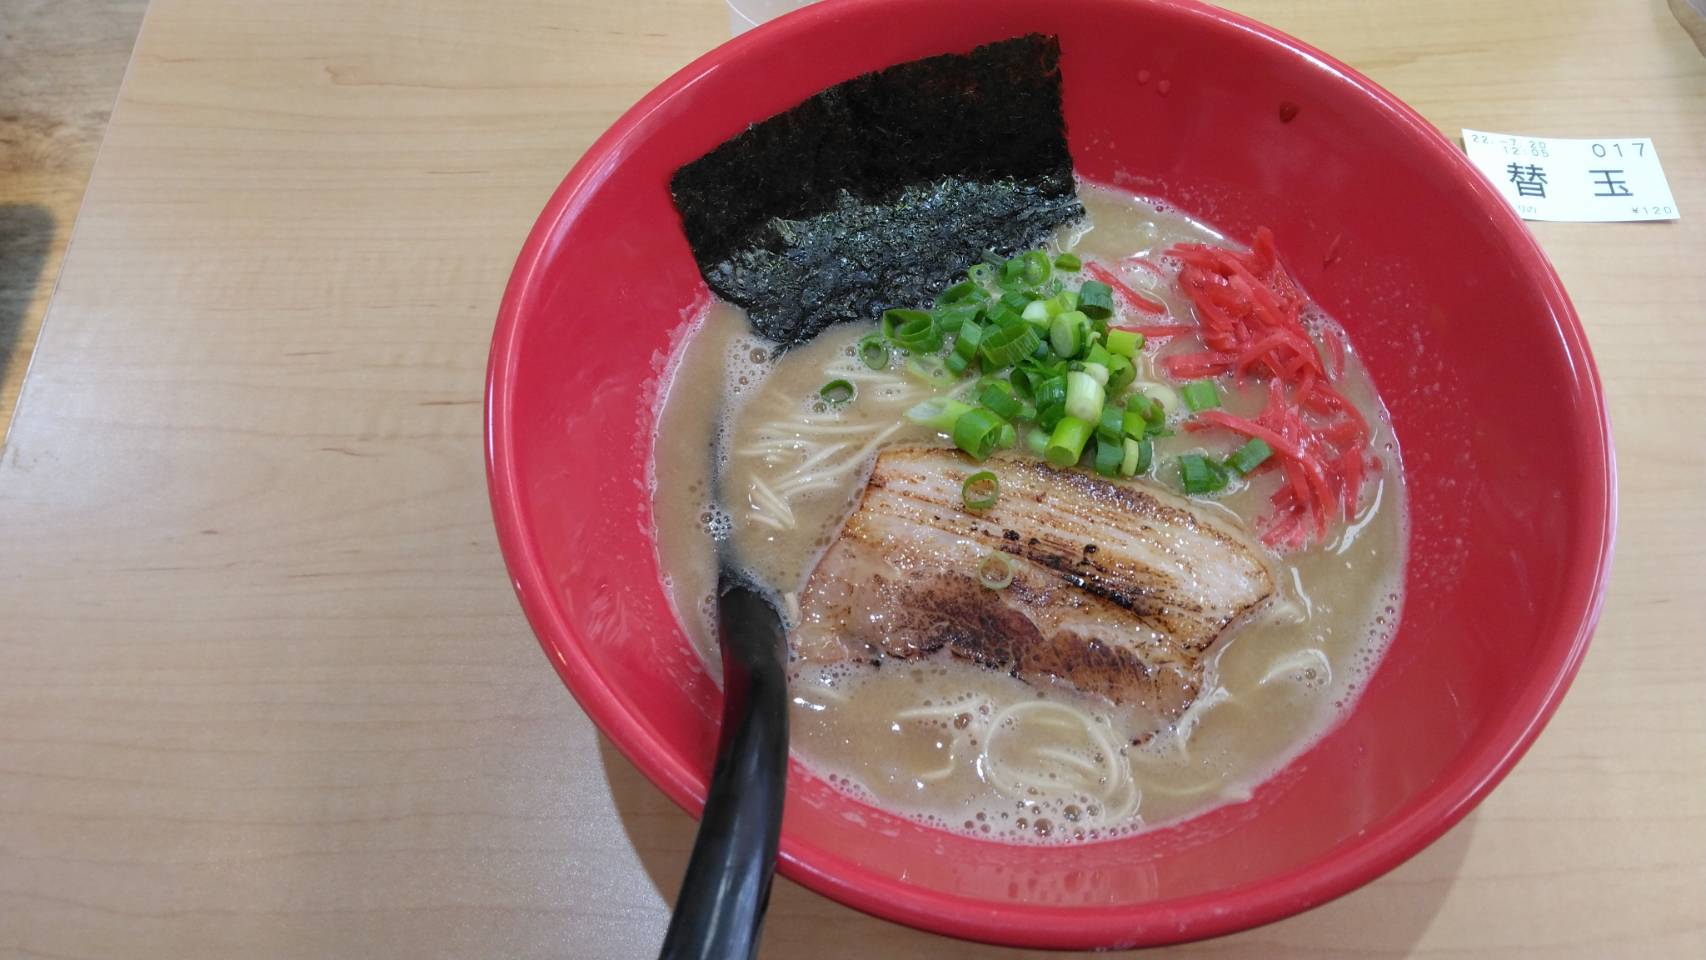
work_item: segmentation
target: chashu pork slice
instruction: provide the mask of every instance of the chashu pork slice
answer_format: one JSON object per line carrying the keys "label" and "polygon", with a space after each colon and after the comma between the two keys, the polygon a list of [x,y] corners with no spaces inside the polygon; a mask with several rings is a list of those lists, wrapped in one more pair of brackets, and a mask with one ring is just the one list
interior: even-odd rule
{"label": "chashu pork slice", "polygon": [[[1203,687],[1204,655],[1227,628],[1262,605],[1275,592],[1274,581],[1261,552],[1239,528],[1145,483],[1114,482],[1075,470],[1058,471],[1037,460],[1004,457],[974,465],[950,448],[903,447],[886,450],[878,458],[860,503],[824,554],[800,596],[800,622],[791,638],[796,656],[807,662],[920,658],[947,649],[951,655],[1041,686],[1059,682],[1146,715],[1157,727],[1179,716]],[[990,470],[1000,479],[999,501],[987,511],[973,512],[962,504],[962,484],[978,470]],[[996,551],[1007,556],[1013,581],[1003,590],[981,584],[980,568]]]}

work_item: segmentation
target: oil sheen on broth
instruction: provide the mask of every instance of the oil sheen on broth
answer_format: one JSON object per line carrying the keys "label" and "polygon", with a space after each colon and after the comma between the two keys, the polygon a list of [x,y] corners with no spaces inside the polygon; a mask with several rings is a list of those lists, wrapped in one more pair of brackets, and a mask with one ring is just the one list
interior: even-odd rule
{"label": "oil sheen on broth", "polygon": [[[840,788],[890,809],[952,830],[1009,841],[1055,843],[1101,839],[1189,816],[1242,797],[1325,731],[1357,695],[1397,622],[1406,527],[1399,455],[1384,411],[1354,353],[1338,386],[1367,418],[1380,468],[1369,475],[1359,513],[1322,544],[1270,560],[1280,592],[1255,618],[1233,627],[1210,654],[1202,694],[1178,721],[1160,733],[1122,728],[1121,712],[1066,687],[1041,687],[942,654],[930,660],[792,668],[792,751]],[[897,368],[872,372],[854,354],[869,325],[846,324],[782,355],[750,332],[739,310],[717,303],[674,358],[656,443],[654,506],[660,561],[677,612],[714,674],[719,660],[711,627],[716,540],[726,539],[735,556],[798,617],[796,595],[857,501],[877,450],[893,443],[940,443],[933,430],[905,422],[902,412],[939,390]],[[1162,251],[1178,241],[1224,242],[1217,233],[1163,208],[1102,188],[1084,185],[1080,192],[1090,216],[1056,237],[1056,246],[1108,262]],[[1235,485],[1206,506],[1250,526],[1266,505],[1265,490]],[[1228,454],[1237,441],[1181,432],[1156,444],[1156,463],[1193,449]],[[859,390],[855,401],[831,410],[817,396],[821,385],[845,377]],[[1261,406],[1261,388],[1226,396],[1227,410],[1249,414]],[[1191,314],[1168,284],[1145,290],[1181,319]],[[1139,366],[1139,379],[1158,382],[1152,349]],[[1165,466],[1145,483],[1165,482]]]}

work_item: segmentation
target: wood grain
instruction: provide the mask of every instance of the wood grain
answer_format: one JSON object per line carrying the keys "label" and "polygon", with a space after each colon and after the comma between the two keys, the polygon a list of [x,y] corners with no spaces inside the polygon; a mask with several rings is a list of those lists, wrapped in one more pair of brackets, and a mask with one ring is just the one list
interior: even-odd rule
{"label": "wood grain", "polygon": [[[491,320],[515,250],[545,197],[578,154],[629,102],[724,35],[726,12],[707,0],[633,0],[624,4],[434,0],[155,0],[106,138],[0,473],[0,958],[646,957],[660,937],[693,826],[601,742],[539,655],[509,590],[488,520],[480,454],[480,389]],[[1636,4],[1252,0],[1236,5],[1358,65],[1439,124],[1535,134],[1653,136],[1686,219],[1667,225],[1535,225],[1587,323],[1611,401],[1622,473],[1620,551],[1602,626],[1576,687],[1532,753],[1481,809],[1439,843],[1374,885],[1299,918],[1176,952],[1186,957],[1697,958],[1706,955],[1706,463],[1699,440],[1706,411],[1706,65],[1660,0]],[[768,958],[1019,956],[877,922],[782,882],[770,914]]]}
{"label": "wood grain", "polygon": [[0,14],[0,438],[10,419],[88,177],[146,6],[146,0],[7,0]]}

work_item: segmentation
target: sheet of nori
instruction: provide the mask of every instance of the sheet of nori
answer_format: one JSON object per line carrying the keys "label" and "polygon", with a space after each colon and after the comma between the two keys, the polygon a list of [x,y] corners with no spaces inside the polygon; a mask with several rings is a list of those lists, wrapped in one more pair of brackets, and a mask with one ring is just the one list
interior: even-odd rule
{"label": "sheet of nori", "polygon": [[1059,47],[1056,37],[1030,35],[951,54],[904,63],[832,86],[788,111],[758,123],[675,172],[670,187],[691,247],[706,282],[720,296],[746,309],[757,332],[784,343],[802,343],[837,321],[876,318],[888,307],[924,305],[988,250],[1005,256],[1041,241],[1055,228],[1084,214],[1075,192],[1060,100]]}

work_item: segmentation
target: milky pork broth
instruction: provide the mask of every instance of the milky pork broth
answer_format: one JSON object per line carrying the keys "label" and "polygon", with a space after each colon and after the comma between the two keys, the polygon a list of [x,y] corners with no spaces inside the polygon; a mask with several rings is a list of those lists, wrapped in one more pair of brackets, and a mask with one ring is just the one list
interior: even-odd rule
{"label": "milky pork broth", "polygon": [[[1192,531],[1221,531],[1259,558],[1272,593],[1221,630],[1183,685],[1188,703],[1168,710],[1140,698],[1117,703],[1063,671],[1010,669],[957,647],[894,657],[842,636],[847,620],[821,612],[827,574],[813,575],[861,503],[878,453],[952,445],[942,429],[906,417],[926,400],[975,394],[976,377],[957,378],[898,349],[876,370],[871,324],[845,323],[785,353],[751,333],[740,310],[717,303],[673,358],[656,444],[654,506],[661,566],[682,621],[713,671],[718,659],[711,621],[716,541],[780,598],[795,641],[790,673],[793,753],[839,787],[897,812],[956,831],[1021,842],[1078,842],[1117,836],[1239,799],[1323,732],[1356,696],[1396,623],[1406,535],[1400,460],[1385,413],[1354,353],[1346,350],[1333,385],[1368,425],[1368,455],[1355,510],[1317,538],[1289,542],[1268,518],[1294,471],[1227,469],[1247,440],[1236,432],[1183,426],[1194,414],[1169,356],[1204,349],[1194,336],[1152,336],[1133,358],[1136,388],[1166,407],[1167,428],[1153,438],[1147,473],[1104,482],[1153,494],[1154,507]],[[1167,253],[1180,243],[1228,244],[1208,228],[1123,194],[1084,185],[1085,221],[1060,231],[1049,251],[1112,266],[1141,255],[1157,269],[1122,271],[1127,283],[1166,312],[1139,321],[1183,325],[1197,315],[1175,280],[1182,263]],[[1221,376],[1217,410],[1236,418],[1256,418],[1268,400],[1268,387]],[[1184,456],[1203,455],[1226,485],[1211,496],[1180,497]],[[1040,459],[1023,438],[983,464],[1012,487],[1021,462]],[[1024,589],[1053,590],[1028,567],[1004,589],[977,568],[991,603]],[[1305,322],[1320,344],[1338,338],[1336,326],[1310,309]],[[980,464],[957,453],[953,489]],[[819,395],[833,381],[846,381],[853,398]],[[848,609],[866,611],[853,595],[841,599]],[[1094,629],[1121,628],[1104,616]]]}

